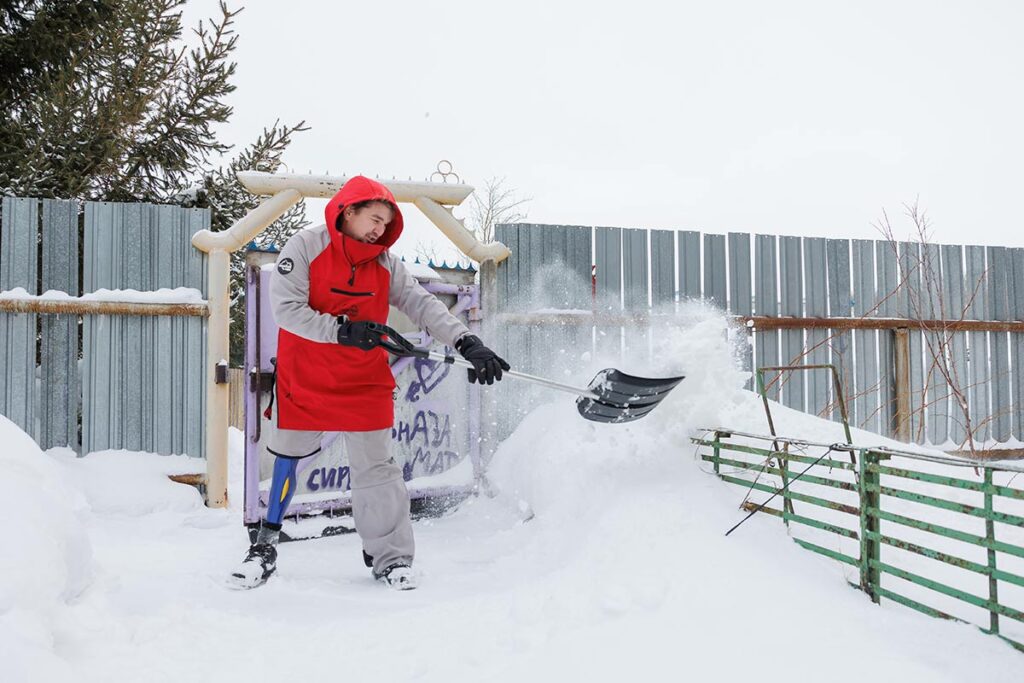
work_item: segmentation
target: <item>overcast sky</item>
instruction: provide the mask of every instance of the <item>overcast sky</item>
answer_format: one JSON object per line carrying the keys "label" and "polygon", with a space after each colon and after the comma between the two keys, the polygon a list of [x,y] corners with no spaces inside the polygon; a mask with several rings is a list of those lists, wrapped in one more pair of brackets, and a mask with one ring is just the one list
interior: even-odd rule
{"label": "overcast sky", "polygon": [[[886,208],[900,237],[912,228],[900,215],[904,203],[920,202],[940,242],[1024,246],[1019,195],[1024,184],[1024,2],[856,2],[560,2],[556,0],[365,2],[250,2],[239,18],[234,120],[224,130],[225,139],[243,146],[276,119],[310,124],[284,158],[293,170],[425,179],[440,159],[450,159],[463,181],[478,187],[496,175],[532,200],[528,206],[530,222],[866,238],[879,236],[873,225]],[[409,228],[398,249],[408,253],[434,230],[412,205],[403,205]],[[216,0],[190,0],[185,24],[216,11]],[[310,209],[322,222],[322,202]]]}

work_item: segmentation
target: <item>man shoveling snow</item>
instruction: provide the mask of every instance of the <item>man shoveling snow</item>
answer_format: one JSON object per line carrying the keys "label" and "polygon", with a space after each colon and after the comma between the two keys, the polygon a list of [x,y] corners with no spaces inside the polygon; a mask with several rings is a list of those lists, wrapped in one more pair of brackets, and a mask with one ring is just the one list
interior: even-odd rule
{"label": "man shoveling snow", "polygon": [[402,591],[416,586],[413,570],[414,544],[408,496],[401,468],[391,455],[391,428],[394,422],[393,392],[395,385],[380,332],[392,304],[433,337],[454,348],[472,365],[468,379],[492,385],[511,366],[487,347],[435,297],[418,285],[400,260],[388,251],[402,233],[403,219],[393,195],[382,183],[357,175],[348,181],[326,206],[325,225],[299,232],[289,239],[279,255],[270,285],[271,308],[279,328],[275,390],[268,413],[274,423],[266,449],[276,457],[265,519],[243,562],[231,576],[231,585],[246,589],[262,585],[275,571],[281,522],[295,489],[298,460],[318,454],[324,432],[341,432],[350,463],[352,515],[363,546],[364,559],[376,578]]}

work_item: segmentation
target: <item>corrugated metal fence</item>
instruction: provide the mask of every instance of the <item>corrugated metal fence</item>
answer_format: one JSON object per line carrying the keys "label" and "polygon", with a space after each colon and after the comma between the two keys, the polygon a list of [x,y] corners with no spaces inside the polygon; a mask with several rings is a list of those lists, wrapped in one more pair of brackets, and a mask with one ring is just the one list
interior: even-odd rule
{"label": "corrugated metal fence", "polygon": [[[684,299],[704,298],[735,316],[778,318],[897,318],[909,321],[934,320],[1024,321],[1024,249],[746,234],[523,224],[497,226],[496,238],[510,247],[513,255],[497,267],[499,314],[541,309],[584,309],[606,314],[669,313]],[[1024,359],[1024,333],[1013,331],[970,331],[939,333],[908,322],[910,433],[918,442],[962,444],[967,436],[962,412],[957,411],[938,366],[949,367],[968,403],[976,441],[1024,440],[1024,374],[1014,371]],[[756,329],[746,367],[830,363],[840,366],[852,424],[880,433],[893,434],[895,418],[894,331],[887,329]],[[559,335],[558,347],[587,342],[617,336],[605,329],[547,325],[531,330],[525,325],[503,325],[506,348],[516,348],[517,359],[537,358],[536,350],[553,345],[552,335]],[[827,373],[795,373],[771,387],[771,395],[791,408],[825,415],[835,400]],[[529,373],[528,359],[519,365]]]}
{"label": "corrugated metal fence", "polygon": [[[106,449],[126,449],[205,456],[205,321],[201,317],[0,313],[0,411],[47,448],[69,445],[86,453]],[[209,211],[147,204],[84,203],[4,197],[0,227],[0,292],[22,287],[29,295],[54,290],[76,296],[101,289],[149,291],[165,288],[193,287],[206,295],[206,256],[191,246],[191,235],[210,226]],[[79,360],[79,329],[82,355]]]}

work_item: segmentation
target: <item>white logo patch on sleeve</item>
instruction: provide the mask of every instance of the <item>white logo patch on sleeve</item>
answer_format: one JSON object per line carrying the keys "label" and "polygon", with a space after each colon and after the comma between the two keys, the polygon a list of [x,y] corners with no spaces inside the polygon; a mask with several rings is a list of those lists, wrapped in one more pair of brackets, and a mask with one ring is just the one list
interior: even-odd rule
{"label": "white logo patch on sleeve", "polygon": [[294,265],[292,259],[288,258],[284,258],[279,261],[277,265],[277,269],[280,274],[286,275],[293,271]]}

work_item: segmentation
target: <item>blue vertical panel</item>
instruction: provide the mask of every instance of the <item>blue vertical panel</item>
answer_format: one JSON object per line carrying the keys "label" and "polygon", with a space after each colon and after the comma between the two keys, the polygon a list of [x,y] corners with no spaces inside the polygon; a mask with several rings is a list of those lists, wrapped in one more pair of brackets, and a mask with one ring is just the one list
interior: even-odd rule
{"label": "blue vertical panel", "polygon": [[[775,317],[779,315],[776,237],[771,235],[755,235],[754,279],[755,283],[754,310],[756,315]],[[778,330],[759,330],[755,334],[756,366],[760,367],[780,365]],[[787,373],[773,383],[767,394],[772,400],[779,400],[780,396],[779,388],[782,381],[790,378],[791,373]],[[766,383],[771,383],[775,374],[765,376]]]}
{"label": "blue vertical panel", "polygon": [[[964,289],[963,249],[959,246],[943,245],[941,249],[942,293],[942,313],[947,320],[959,320],[966,317]],[[967,362],[967,333],[961,332],[949,333],[949,372],[958,393],[966,400],[969,390],[969,384]],[[948,438],[958,445],[962,444],[966,437],[966,417],[958,399],[951,396],[948,402],[950,416]]]}
{"label": "blue vertical panel", "polygon": [[[0,314],[0,412],[33,438],[37,439],[35,402],[36,332],[37,314]],[[0,292],[20,288],[31,294],[38,294],[37,285],[38,262],[37,253],[38,225],[38,200],[4,197],[2,201],[2,223],[0,233]]]}
{"label": "blue vertical panel", "polygon": [[[1011,376],[1012,396],[1011,408],[1013,435],[1019,440],[1024,440],[1024,373],[1021,369],[1024,365],[1024,334],[1017,332],[1010,333],[1011,359],[1014,370]],[[1024,320],[1024,248],[1007,249],[1012,277],[1009,286],[1010,293],[1008,299],[1011,305],[1009,312],[1011,319],[1018,321]]]}
{"label": "blue vertical panel", "polygon": [[[666,308],[666,304],[671,304],[676,300],[675,267],[675,233],[667,230],[651,230],[651,295],[653,306]],[[672,311],[672,306],[667,306],[668,311]]]}
{"label": "blue vertical panel", "polygon": [[649,282],[648,267],[647,231],[642,229],[626,229],[622,231],[623,265],[623,283],[624,305],[626,309],[632,311],[647,310],[649,301],[648,286]]}
{"label": "blue vertical panel", "polygon": [[[897,300],[896,296],[899,285],[898,257],[895,243],[887,241],[876,241],[874,250],[877,276],[876,293],[876,301],[872,307],[878,317],[893,318],[897,315]],[[895,382],[894,331],[884,330],[878,332],[879,385],[881,433],[887,436],[895,436],[895,419],[896,411]]]}
{"label": "blue vertical panel", "polygon": [[[854,357],[854,384],[852,390],[854,398],[850,406],[851,422],[855,425],[876,433],[882,433],[882,421],[880,417],[876,330],[857,330],[853,332],[855,352]],[[874,243],[869,240],[852,240],[853,316],[859,318],[871,315],[877,304],[875,281]]]}
{"label": "blue vertical panel", "polygon": [[689,299],[698,299],[702,296],[701,287],[701,270],[700,233],[695,231],[681,231],[678,236],[679,287],[681,291],[681,297]]}
{"label": "blue vertical panel", "polygon": [[[727,238],[728,244],[728,272],[729,276],[728,309],[731,314],[748,316],[753,314],[752,300],[753,296],[751,277],[751,236],[746,233],[729,233]],[[753,350],[749,335],[742,354],[742,368],[745,372],[752,373],[753,369]],[[754,388],[752,374],[745,386],[748,390]]]}
{"label": "blue vertical panel", "polygon": [[[804,317],[802,244],[799,237],[781,237],[779,242],[780,258],[781,315],[789,317]],[[784,405],[801,411],[805,410],[805,383],[807,379],[805,372],[792,372],[785,379],[782,389],[782,401]],[[781,331],[782,359],[784,365],[801,364],[804,347],[804,331],[799,329]]]}
{"label": "blue vertical panel", "polygon": [[[828,317],[828,307],[826,241],[821,238],[805,238],[803,244],[806,316],[811,317]],[[830,404],[830,392],[831,378],[825,371],[810,371],[807,376],[807,412],[821,416],[825,415]],[[803,363],[810,365],[825,364],[829,363],[828,331],[824,329],[808,329],[807,334],[807,343]]]}
{"label": "blue vertical panel", "polygon": [[[947,355],[947,340],[944,332],[923,332],[925,351],[924,359],[927,405],[926,412],[926,427],[927,439],[930,443],[938,445],[945,443],[948,437],[949,402],[948,398],[949,386],[945,379],[949,366]],[[941,271],[941,254],[939,244],[926,244],[921,246],[922,262],[922,299],[924,318],[934,320],[945,319],[945,308],[942,300],[943,284],[943,275]]]}
{"label": "blue vertical panel", "polygon": [[727,281],[725,235],[704,234],[703,261],[703,296],[709,303],[724,310],[727,305]]}
{"label": "blue vertical panel", "polygon": [[[834,317],[849,317],[851,312],[850,241],[842,239],[827,239],[826,244],[827,276],[829,299],[829,316]],[[830,361],[838,370],[844,393],[843,397],[848,407],[852,400],[853,372],[853,357],[850,331],[830,330]],[[842,415],[838,405],[838,397],[833,396],[833,400],[836,404],[832,412],[832,420],[842,421]]]}
{"label": "blue vertical panel", "polygon": [[[47,388],[39,399],[40,419],[40,446],[44,449],[69,446],[78,450],[78,419],[80,387],[78,373],[78,315],[43,315],[41,319],[41,351],[40,364],[41,386]],[[79,250],[78,203],[73,201],[43,200],[41,281],[43,293],[52,290],[68,293],[72,297],[79,295]]]}
{"label": "blue vertical panel", "polygon": [[[989,419],[992,413],[990,391],[991,368],[989,350],[989,335],[985,332],[971,332],[967,334],[968,350],[968,367],[969,385],[968,398],[970,418],[970,436],[976,441],[985,442],[991,433]],[[966,314],[969,320],[984,320],[989,311],[989,292],[985,248],[981,246],[966,246],[965,251],[965,268],[964,289]]]}
{"label": "blue vertical panel", "polygon": [[[1010,365],[1008,332],[990,333],[991,382],[992,412],[992,437],[999,442],[1004,442],[1010,439],[1012,432],[1012,402],[1010,388]],[[989,295],[989,320],[1004,321],[1010,319],[1009,285],[1011,278],[1009,256],[1005,247],[987,247],[989,271],[988,275]]]}

